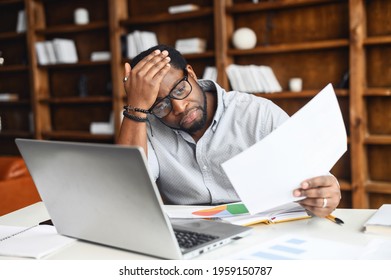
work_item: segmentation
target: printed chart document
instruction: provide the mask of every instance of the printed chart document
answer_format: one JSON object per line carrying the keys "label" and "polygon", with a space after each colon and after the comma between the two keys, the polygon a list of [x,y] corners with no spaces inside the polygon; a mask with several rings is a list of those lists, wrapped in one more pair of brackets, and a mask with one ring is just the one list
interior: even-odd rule
{"label": "printed chart document", "polygon": [[337,161],[347,151],[347,135],[339,105],[333,87],[329,84],[302,108],[278,128],[262,140],[221,165],[242,201],[250,213],[255,214],[299,199],[292,194],[294,189],[298,187],[302,181],[313,177],[327,174]]}
{"label": "printed chart document", "polygon": [[244,204],[239,202],[239,203],[224,204],[217,206],[207,206],[185,205],[165,205],[164,209],[169,218],[174,219],[212,219],[238,225],[249,226],[261,223],[269,224],[296,220],[301,219],[309,218],[311,217],[301,205],[293,202],[271,209],[267,211],[258,213],[254,215],[250,215]]}

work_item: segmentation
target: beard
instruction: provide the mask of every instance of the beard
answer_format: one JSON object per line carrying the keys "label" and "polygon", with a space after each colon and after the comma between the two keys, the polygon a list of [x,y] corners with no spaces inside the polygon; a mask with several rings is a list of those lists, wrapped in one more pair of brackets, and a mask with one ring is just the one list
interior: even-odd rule
{"label": "beard", "polygon": [[204,98],[204,102],[203,106],[200,106],[196,108],[202,112],[202,116],[200,120],[196,121],[189,127],[184,127],[181,125],[180,124],[179,129],[186,132],[190,134],[193,134],[201,129],[206,125],[207,117],[207,108],[206,95],[204,91],[205,90],[202,90],[203,98]]}

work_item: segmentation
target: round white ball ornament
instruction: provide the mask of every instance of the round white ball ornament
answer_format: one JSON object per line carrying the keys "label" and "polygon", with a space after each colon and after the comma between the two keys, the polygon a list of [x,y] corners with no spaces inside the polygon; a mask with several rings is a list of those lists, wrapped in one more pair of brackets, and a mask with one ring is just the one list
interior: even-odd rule
{"label": "round white ball ornament", "polygon": [[255,33],[252,29],[245,27],[235,30],[235,31],[232,38],[232,42],[235,48],[240,49],[250,49],[255,47],[256,46],[257,38]]}

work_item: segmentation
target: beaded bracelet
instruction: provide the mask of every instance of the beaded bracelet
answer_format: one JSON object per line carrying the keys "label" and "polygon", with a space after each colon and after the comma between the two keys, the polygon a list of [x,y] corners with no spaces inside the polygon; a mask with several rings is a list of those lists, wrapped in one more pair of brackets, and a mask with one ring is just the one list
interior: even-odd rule
{"label": "beaded bracelet", "polygon": [[125,106],[122,108],[128,112],[131,111],[139,112],[147,114],[151,113],[147,110],[135,107],[128,105],[126,106]]}
{"label": "beaded bracelet", "polygon": [[133,115],[128,113],[127,111],[123,111],[123,115],[127,118],[137,122],[144,122],[148,121],[148,118],[146,117],[144,118]]}

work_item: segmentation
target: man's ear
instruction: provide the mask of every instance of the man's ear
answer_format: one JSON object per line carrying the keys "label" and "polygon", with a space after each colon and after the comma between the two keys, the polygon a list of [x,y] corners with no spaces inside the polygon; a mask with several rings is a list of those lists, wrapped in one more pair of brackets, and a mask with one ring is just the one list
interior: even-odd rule
{"label": "man's ear", "polygon": [[188,64],[186,67],[187,72],[188,70],[188,75],[194,79],[195,80],[197,80],[197,76],[191,65]]}

